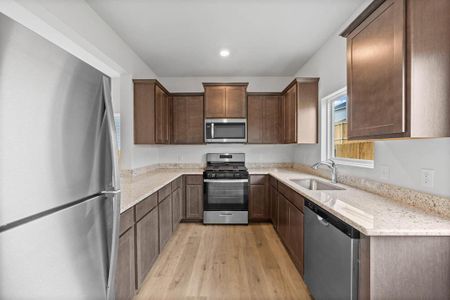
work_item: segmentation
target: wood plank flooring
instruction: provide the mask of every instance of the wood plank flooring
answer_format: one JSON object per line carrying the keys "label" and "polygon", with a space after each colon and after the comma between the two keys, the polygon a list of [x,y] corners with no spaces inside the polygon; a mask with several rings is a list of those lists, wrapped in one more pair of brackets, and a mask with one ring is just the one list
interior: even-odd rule
{"label": "wood plank flooring", "polygon": [[181,223],[148,275],[135,299],[203,299],[310,299],[307,289],[301,277],[294,266],[271,224],[253,224],[246,226],[229,225],[225,226]]}

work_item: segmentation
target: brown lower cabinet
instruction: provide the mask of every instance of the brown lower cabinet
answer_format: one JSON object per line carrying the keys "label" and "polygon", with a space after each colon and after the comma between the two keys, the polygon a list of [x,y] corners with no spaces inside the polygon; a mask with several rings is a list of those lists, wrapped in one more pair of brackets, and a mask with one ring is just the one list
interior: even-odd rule
{"label": "brown lower cabinet", "polygon": [[175,231],[178,225],[181,221],[183,217],[183,207],[182,188],[177,188],[176,190],[172,192],[172,230]]}
{"label": "brown lower cabinet", "polygon": [[118,262],[116,274],[116,300],[129,300],[134,297],[136,290],[140,288],[142,283],[162,250],[178,225],[185,217],[185,207],[190,207],[189,214],[191,220],[201,219],[203,214],[203,177],[199,175],[187,176],[185,181],[189,184],[189,206],[185,202],[185,185],[182,177],[177,178],[120,215],[120,221],[118,255]]}
{"label": "brown lower cabinet", "polygon": [[186,205],[186,220],[198,221],[203,220],[203,175],[187,175],[185,179],[186,183],[185,199]]}
{"label": "brown lower cabinet", "polygon": [[269,187],[270,195],[270,217],[273,225],[275,229],[277,228],[278,224],[278,195],[277,184],[277,180],[271,177],[270,180],[270,189]]}
{"label": "brown lower cabinet", "polygon": [[137,276],[136,281],[137,288],[139,289],[146,276],[156,260],[159,254],[158,224],[158,208],[152,208],[154,209],[136,223],[136,266],[137,268],[136,272]]}
{"label": "brown lower cabinet", "polygon": [[270,220],[270,207],[268,191],[268,175],[251,175],[250,178],[249,204],[249,221],[266,221]]}
{"label": "brown lower cabinet", "polygon": [[304,267],[303,260],[303,251],[304,247],[303,240],[304,229],[303,227],[304,223],[303,206],[303,197],[302,197],[294,191],[283,184],[279,183],[278,195],[277,199],[278,201],[278,222],[277,231],[280,237],[287,249],[295,265],[302,276]]}
{"label": "brown lower cabinet", "polygon": [[172,234],[172,203],[171,196],[168,196],[160,202],[158,206],[159,212],[159,246],[161,252],[162,250],[170,238]]}
{"label": "brown lower cabinet", "polygon": [[125,300],[132,299],[135,294],[135,250],[134,217],[134,209],[130,209],[121,214],[120,229],[120,234],[118,246],[118,251],[117,268],[115,281],[116,291],[116,299],[121,300]]}

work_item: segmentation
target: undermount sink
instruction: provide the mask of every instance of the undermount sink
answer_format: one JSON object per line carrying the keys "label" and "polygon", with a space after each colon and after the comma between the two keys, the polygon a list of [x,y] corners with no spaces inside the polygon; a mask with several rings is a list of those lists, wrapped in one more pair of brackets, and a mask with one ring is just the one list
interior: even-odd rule
{"label": "undermount sink", "polygon": [[291,179],[291,181],[300,186],[310,190],[345,190],[345,189],[336,185],[319,180],[309,178],[307,179]]}

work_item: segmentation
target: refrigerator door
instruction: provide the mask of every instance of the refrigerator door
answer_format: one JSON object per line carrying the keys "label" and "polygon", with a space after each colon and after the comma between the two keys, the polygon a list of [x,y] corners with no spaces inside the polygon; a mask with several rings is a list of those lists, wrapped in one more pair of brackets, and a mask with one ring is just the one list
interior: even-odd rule
{"label": "refrigerator door", "polygon": [[106,299],[108,292],[108,282],[114,272],[110,264],[115,235],[113,228],[112,216],[119,210],[119,193],[113,197],[108,195],[98,196],[6,231],[0,233],[0,299]]}
{"label": "refrigerator door", "polygon": [[0,13],[0,179],[0,231],[14,223],[24,219],[58,207],[63,207],[75,201],[95,195],[105,190],[114,190],[111,145],[111,136],[108,130],[108,120],[103,87],[103,74],[26,28]]}

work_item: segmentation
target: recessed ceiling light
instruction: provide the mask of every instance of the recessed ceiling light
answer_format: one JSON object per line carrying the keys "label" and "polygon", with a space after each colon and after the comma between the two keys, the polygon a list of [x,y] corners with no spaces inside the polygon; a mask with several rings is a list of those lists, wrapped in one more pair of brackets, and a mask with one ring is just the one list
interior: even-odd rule
{"label": "recessed ceiling light", "polygon": [[220,52],[220,56],[224,57],[228,57],[230,55],[230,51],[227,49],[222,49]]}

